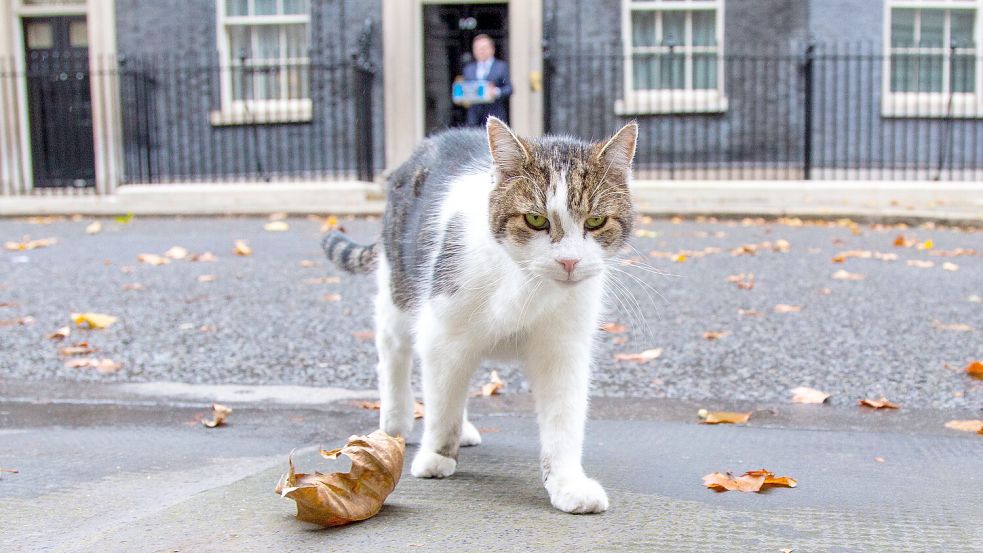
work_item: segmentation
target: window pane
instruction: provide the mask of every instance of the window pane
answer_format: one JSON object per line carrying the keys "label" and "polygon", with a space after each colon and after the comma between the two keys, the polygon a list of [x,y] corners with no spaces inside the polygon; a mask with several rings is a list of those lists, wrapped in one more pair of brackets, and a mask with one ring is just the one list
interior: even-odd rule
{"label": "window pane", "polygon": [[717,89],[717,56],[714,54],[695,54],[693,58],[693,85],[694,89]]}
{"label": "window pane", "polygon": [[87,22],[83,20],[81,21],[71,21],[69,25],[69,43],[71,47],[88,47],[88,37]]}
{"label": "window pane", "polygon": [[308,92],[309,88],[308,81],[308,66],[303,65],[288,68],[288,97],[292,99],[303,99],[308,97]]}
{"label": "window pane", "polygon": [[255,57],[264,60],[276,60],[280,58],[280,27],[272,25],[260,25],[252,28],[256,36],[256,45],[257,51]]}
{"label": "window pane", "polygon": [[950,88],[952,92],[974,92],[975,86],[975,73],[976,57],[971,55],[956,55],[951,59]]}
{"label": "window pane", "polygon": [[914,14],[915,10],[904,8],[892,9],[891,16],[891,47],[914,47]]}
{"label": "window pane", "polygon": [[308,57],[307,25],[289,25],[285,27],[287,47],[286,57],[291,58]]}
{"label": "window pane", "polygon": [[635,55],[632,57],[634,82],[633,86],[635,90],[648,90],[656,88],[656,78],[659,68],[659,56],[653,55]]}
{"label": "window pane", "polygon": [[693,32],[693,45],[702,46],[712,46],[716,45],[715,20],[715,12],[707,10],[693,11],[692,34]]}
{"label": "window pane", "polygon": [[283,13],[289,15],[305,15],[309,13],[308,0],[283,0]]}
{"label": "window pane", "polygon": [[276,0],[254,0],[254,15],[276,15],[277,11]]}
{"label": "window pane", "polygon": [[242,58],[248,59],[252,57],[251,32],[251,27],[245,26],[229,26],[230,51],[229,54],[235,60]]}
{"label": "window pane", "polygon": [[51,24],[46,22],[31,22],[27,24],[26,33],[26,41],[28,49],[48,49],[53,48],[54,44],[53,31]]}
{"label": "window pane", "polygon": [[683,89],[685,86],[684,69],[685,65],[685,56],[682,54],[669,54],[660,56],[662,57],[659,75],[659,80],[656,88],[663,89]]}
{"label": "window pane", "polygon": [[974,30],[975,10],[951,10],[951,37],[952,45],[959,48],[970,48],[975,47],[975,35]]}
{"label": "window pane", "polygon": [[251,100],[253,97],[253,84],[251,71],[239,67],[231,68],[232,92],[233,100],[241,101],[244,100]]}
{"label": "window pane", "polygon": [[248,15],[248,0],[225,0],[226,4],[226,15],[231,16],[243,16]]}
{"label": "window pane", "polygon": [[941,47],[945,46],[943,41],[944,33],[944,29],[945,11],[938,9],[922,9],[920,15],[921,22],[919,46],[924,47]]}
{"label": "window pane", "polygon": [[942,78],[944,58],[941,56],[917,56],[915,59],[916,70],[918,75],[918,92],[942,92]]}
{"label": "window pane", "polygon": [[686,12],[678,11],[667,11],[662,13],[662,46],[676,46],[685,45],[685,28]]}
{"label": "window pane", "polygon": [[280,77],[278,67],[268,66],[267,67],[257,68],[254,73],[254,79],[256,83],[256,100],[267,100],[278,99],[282,97],[280,93]]}
{"label": "window pane", "polygon": [[915,75],[913,58],[916,56],[896,55],[891,57],[891,92],[910,92],[915,90]]}
{"label": "window pane", "polygon": [[656,12],[633,11],[631,15],[632,23],[632,45],[636,47],[649,46],[656,46]]}

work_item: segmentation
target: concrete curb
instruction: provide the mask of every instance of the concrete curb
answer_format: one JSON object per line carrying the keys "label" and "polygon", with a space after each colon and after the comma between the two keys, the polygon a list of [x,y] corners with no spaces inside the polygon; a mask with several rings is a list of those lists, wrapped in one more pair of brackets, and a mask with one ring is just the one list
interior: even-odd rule
{"label": "concrete curb", "polygon": [[[906,182],[846,181],[662,181],[640,180],[633,183],[632,188],[639,213],[658,216],[681,215],[721,215],[730,217],[749,215],[819,217],[849,217],[873,220],[934,220],[975,224],[983,221],[983,183],[915,181]],[[385,203],[383,187],[377,183],[358,181],[300,182],[210,184],[124,185],[112,196],[32,196],[0,198],[0,216],[53,215],[115,215],[129,213],[137,215],[261,215],[277,212],[297,214],[318,213],[369,215],[382,213]]]}

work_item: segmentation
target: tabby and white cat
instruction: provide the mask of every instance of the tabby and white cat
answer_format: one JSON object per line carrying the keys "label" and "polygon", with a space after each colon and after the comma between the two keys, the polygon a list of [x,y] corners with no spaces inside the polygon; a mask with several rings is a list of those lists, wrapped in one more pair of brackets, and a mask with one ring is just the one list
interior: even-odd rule
{"label": "tabby and white cat", "polygon": [[542,478],[555,508],[571,513],[592,513],[607,510],[608,499],[602,486],[585,475],[581,462],[593,339],[599,322],[608,264],[632,233],[633,211],[628,187],[637,136],[637,125],[631,122],[606,141],[592,145],[567,137],[520,138],[503,122],[491,116],[484,133],[479,130],[451,130],[425,140],[406,163],[392,174],[381,241],[371,246],[359,246],[340,233],[329,234],[323,244],[328,257],[348,272],[376,272],[378,287],[375,312],[382,429],[392,435],[409,435],[414,421],[411,376],[414,351],[421,360],[425,411],[423,440],[410,469],[414,476],[442,478],[455,473],[459,447],[480,444],[481,436],[465,415],[469,381],[484,358],[521,361],[535,399],[540,429]]}

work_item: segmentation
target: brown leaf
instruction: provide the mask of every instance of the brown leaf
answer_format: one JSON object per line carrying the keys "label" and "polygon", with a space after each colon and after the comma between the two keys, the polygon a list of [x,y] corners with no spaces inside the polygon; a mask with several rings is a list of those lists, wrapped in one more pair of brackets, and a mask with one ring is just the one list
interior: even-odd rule
{"label": "brown leaf", "polygon": [[188,252],[185,248],[178,246],[173,246],[164,253],[164,257],[175,260],[180,260],[184,259],[188,256]]}
{"label": "brown leaf", "polygon": [[74,368],[78,369],[89,368],[97,370],[101,374],[109,374],[114,373],[120,369],[123,365],[107,358],[100,359],[92,358],[86,359],[75,359],[67,361],[64,365],[68,368]]}
{"label": "brown leaf", "polygon": [[217,275],[209,274],[204,274],[197,277],[197,282],[202,283],[214,282],[218,279]]}
{"label": "brown leaf", "polygon": [[708,331],[703,333],[703,337],[707,340],[716,340],[725,337],[730,334],[730,331]]}
{"label": "brown leaf", "polygon": [[950,262],[945,262],[942,266],[943,270],[949,271],[951,272],[958,271],[959,267],[958,265]]}
{"label": "brown leaf", "polygon": [[203,425],[209,428],[214,428],[224,424],[226,420],[233,410],[226,406],[217,403],[212,405],[213,411],[213,416],[212,420],[202,420]]}
{"label": "brown leaf", "polygon": [[697,413],[701,419],[703,424],[742,424],[746,423],[752,414],[752,412],[736,412],[716,411],[712,412],[702,409]]}
{"label": "brown leaf", "polygon": [[501,390],[505,388],[506,383],[500,379],[497,371],[493,370],[489,376],[489,381],[482,386],[481,390],[471,395],[474,397],[482,396],[487,397],[494,395],[498,395]]}
{"label": "brown leaf", "polygon": [[746,309],[738,308],[738,314],[742,316],[753,317],[759,317],[764,314],[756,310],[752,309],[744,310]]}
{"label": "brown leaf", "polygon": [[213,253],[209,252],[203,252],[205,253],[191,255],[188,259],[193,262],[213,262],[217,260],[217,257]]}
{"label": "brown leaf", "polygon": [[90,235],[98,234],[102,229],[101,222],[97,220],[92,222],[85,228],[85,232]]}
{"label": "brown leaf", "polygon": [[877,400],[866,398],[859,401],[859,405],[876,409],[898,409],[900,406],[887,400],[883,395],[879,400]]}
{"label": "brown leaf", "polygon": [[342,297],[340,294],[334,293],[329,293],[322,296],[321,299],[322,301],[333,302],[337,302],[341,301]]}
{"label": "brown leaf", "polygon": [[606,332],[614,334],[624,333],[626,331],[626,327],[622,324],[613,322],[605,323],[600,325],[600,329]]}
{"label": "brown leaf", "polygon": [[935,263],[933,261],[925,260],[909,260],[906,262],[907,266],[919,268],[930,268],[934,267]]}
{"label": "brown leaf", "polygon": [[965,372],[971,377],[979,379],[983,379],[983,362],[978,360],[974,360],[968,364],[965,368]]}
{"label": "brown leaf", "polygon": [[776,304],[773,309],[775,313],[791,313],[800,312],[802,308],[801,306],[784,304]]}
{"label": "brown leaf", "polygon": [[122,291],[140,291],[145,290],[146,287],[140,283],[125,283],[122,287]]}
{"label": "brown leaf", "polygon": [[940,330],[944,330],[960,332],[972,332],[975,330],[974,327],[964,323],[943,323],[937,320],[933,320],[933,327]]}
{"label": "brown leaf", "polygon": [[895,247],[911,248],[915,243],[914,240],[909,239],[903,235],[898,235],[895,239],[893,243]]}
{"label": "brown leaf", "polygon": [[741,273],[739,274],[731,275],[727,277],[727,281],[735,284],[739,289],[748,290],[753,289],[755,285],[754,274],[749,274]]}
{"label": "brown leaf", "polygon": [[310,285],[335,284],[342,282],[339,276],[326,276],[322,277],[309,278],[302,280],[303,284]]}
{"label": "brown leaf", "polygon": [[983,420],[949,420],[944,427],[956,430],[983,434]]}
{"label": "brown leaf", "polygon": [[86,313],[71,313],[70,318],[75,324],[81,328],[96,329],[104,329],[112,325],[117,321],[117,317],[105,314],[88,312]]}
{"label": "brown leaf", "polygon": [[280,220],[276,220],[268,223],[264,225],[264,230],[271,232],[285,232],[289,230],[289,224],[284,221]]}
{"label": "brown leaf", "polygon": [[71,333],[71,330],[69,326],[64,326],[53,332],[47,335],[48,340],[49,339],[58,341],[66,339]]}
{"label": "brown leaf", "polygon": [[25,238],[21,242],[7,241],[4,245],[5,249],[9,251],[24,251],[37,249],[47,247],[57,243],[57,238],[49,238],[34,240],[29,240]]}
{"label": "brown leaf", "polygon": [[329,215],[325,220],[322,225],[321,232],[325,232],[338,229],[339,227],[339,223],[337,217],[333,215]]}
{"label": "brown leaf", "polygon": [[646,363],[657,358],[662,354],[663,350],[662,348],[654,348],[652,349],[646,350],[640,353],[633,353],[629,354],[623,353],[618,353],[614,355],[614,361],[623,362]]}
{"label": "brown leaf", "polygon": [[234,250],[235,255],[242,256],[248,256],[252,255],[253,251],[251,247],[243,240],[236,240],[234,244]]}
{"label": "brown leaf", "polygon": [[97,350],[86,341],[76,343],[72,346],[69,346],[59,349],[59,355],[63,357],[68,357],[76,355],[88,355],[95,352]]}
{"label": "brown leaf", "polygon": [[288,459],[289,469],[276,485],[275,491],[282,497],[290,498],[297,503],[297,519],[329,527],[342,525],[370,518],[380,511],[385,500],[395,488],[402,473],[405,442],[402,436],[393,438],[380,429],[367,436],[352,436],[344,447],[330,452],[333,459],[342,454],[352,459],[350,472],[324,474],[316,472],[312,474],[295,473],[292,457]]}
{"label": "brown leaf", "polygon": [[832,274],[833,279],[841,280],[856,281],[862,280],[866,277],[864,275],[855,273],[851,273],[842,269]]}
{"label": "brown leaf", "polygon": [[785,253],[790,251],[791,247],[789,242],[783,239],[778,239],[773,245],[772,249],[777,252]]}
{"label": "brown leaf", "polygon": [[318,263],[312,260],[304,259],[299,262],[299,266],[302,268],[314,268],[318,266]]}
{"label": "brown leaf", "polygon": [[730,473],[713,473],[703,477],[703,482],[706,487],[719,491],[739,491],[748,493],[761,491],[766,486],[795,488],[798,482],[789,476],[776,477],[773,473],[764,469],[754,471],[748,471],[744,475],[737,477]]}
{"label": "brown leaf", "polygon": [[170,259],[166,257],[154,254],[148,254],[140,254],[137,258],[139,262],[150,265],[154,266],[158,266],[170,263]]}
{"label": "brown leaf", "polygon": [[823,404],[830,396],[830,394],[812,388],[800,386],[792,389],[791,392],[793,394],[792,401],[794,403],[807,404]]}

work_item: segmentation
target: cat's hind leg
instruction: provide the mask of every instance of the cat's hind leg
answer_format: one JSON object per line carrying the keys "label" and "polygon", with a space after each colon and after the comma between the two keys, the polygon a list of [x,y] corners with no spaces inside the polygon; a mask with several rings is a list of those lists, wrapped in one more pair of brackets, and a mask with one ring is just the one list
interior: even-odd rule
{"label": "cat's hind leg", "polygon": [[479,430],[468,420],[467,412],[465,409],[463,420],[460,440],[459,442],[461,447],[468,447],[480,445],[482,441]]}
{"label": "cat's hind leg", "polygon": [[375,305],[375,320],[376,330],[375,341],[378,354],[377,370],[381,403],[380,414],[380,428],[390,435],[408,437],[413,428],[414,420],[414,398],[411,382],[413,359],[411,327],[412,323],[410,315],[395,304],[391,293],[389,268],[384,257],[380,255],[379,266],[377,270],[378,292]]}

